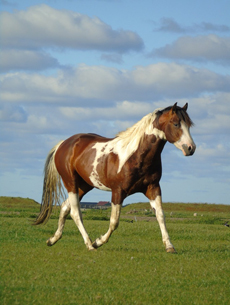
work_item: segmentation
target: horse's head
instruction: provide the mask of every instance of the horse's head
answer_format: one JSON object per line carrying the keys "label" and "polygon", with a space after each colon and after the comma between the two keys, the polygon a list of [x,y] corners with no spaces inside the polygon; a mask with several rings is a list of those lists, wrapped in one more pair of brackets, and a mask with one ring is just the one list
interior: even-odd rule
{"label": "horse's head", "polygon": [[178,148],[182,151],[185,156],[190,156],[195,152],[196,146],[191,136],[190,132],[190,128],[193,124],[193,123],[187,113],[188,104],[186,103],[183,108],[177,106],[177,102],[171,107],[170,107],[158,112],[160,112],[159,121],[158,121],[160,129],[164,131],[167,141],[174,144]]}

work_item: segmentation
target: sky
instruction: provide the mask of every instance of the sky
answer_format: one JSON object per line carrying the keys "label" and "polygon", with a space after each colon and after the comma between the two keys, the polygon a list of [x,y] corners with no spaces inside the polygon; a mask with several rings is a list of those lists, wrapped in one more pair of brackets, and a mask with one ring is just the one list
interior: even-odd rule
{"label": "sky", "polygon": [[[230,0],[182,0],[142,0],[52,0],[48,1],[30,0],[0,0],[0,136],[1,140],[0,159],[0,196],[29,197],[41,203],[44,164],[49,150],[60,141],[78,133],[91,132],[113,138],[118,132],[126,129],[157,108],[170,106],[177,102],[181,107],[188,102],[188,112],[195,125],[190,131],[197,147],[194,156],[186,157],[174,145],[167,143],[162,154],[163,173],[161,183],[163,202],[184,202],[230,204],[230,17]],[[111,193],[94,190],[85,195],[83,201],[111,200]],[[125,199],[124,204],[149,201],[141,194],[136,194]]]}

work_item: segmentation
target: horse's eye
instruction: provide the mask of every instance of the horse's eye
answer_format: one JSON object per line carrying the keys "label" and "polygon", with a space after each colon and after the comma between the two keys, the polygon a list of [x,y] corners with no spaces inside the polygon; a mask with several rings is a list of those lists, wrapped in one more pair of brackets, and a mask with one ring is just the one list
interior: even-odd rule
{"label": "horse's eye", "polygon": [[174,123],[175,128],[176,127],[179,127],[179,123]]}

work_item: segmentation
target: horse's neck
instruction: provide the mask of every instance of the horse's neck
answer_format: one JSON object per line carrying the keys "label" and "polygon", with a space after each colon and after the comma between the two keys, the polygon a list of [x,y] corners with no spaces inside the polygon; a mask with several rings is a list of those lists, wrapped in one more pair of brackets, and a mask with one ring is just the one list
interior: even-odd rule
{"label": "horse's neck", "polygon": [[142,162],[147,159],[152,160],[161,158],[161,154],[164,147],[166,143],[166,141],[154,135],[145,135],[145,137],[142,143],[138,149],[136,156]]}

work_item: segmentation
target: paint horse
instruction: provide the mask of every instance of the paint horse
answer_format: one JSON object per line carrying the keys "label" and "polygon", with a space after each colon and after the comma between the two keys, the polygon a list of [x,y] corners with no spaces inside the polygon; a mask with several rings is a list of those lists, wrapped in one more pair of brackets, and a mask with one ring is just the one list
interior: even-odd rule
{"label": "paint horse", "polygon": [[[107,243],[113,231],[118,227],[121,208],[124,199],[130,195],[139,192],[143,193],[150,201],[151,206],[155,211],[162,235],[162,239],[167,252],[176,252],[167,232],[162,206],[160,182],[162,173],[161,156],[162,151],[167,141],[173,144],[182,151],[186,157],[194,154],[196,147],[190,133],[190,128],[193,124],[187,112],[188,103],[182,108],[175,105],[162,109],[158,109],[144,117],[134,125],[125,131],[121,132],[114,138],[107,138],[94,134],[77,134],[58,144],[50,151],[46,160],[42,201],[40,213],[34,224],[40,224],[46,222],[50,217],[53,205],[58,202],[62,192],[61,179],[68,193],[68,198],[62,203],[59,217],[58,228],[53,237],[47,239],[47,245],[52,246],[61,238],[66,218],[69,213],[76,224],[84,240],[86,246],[89,250],[93,250]],[[112,192],[111,205],[111,214],[108,232],[92,242],[83,224],[82,216],[80,208],[80,202],[84,195],[94,188]]]}

